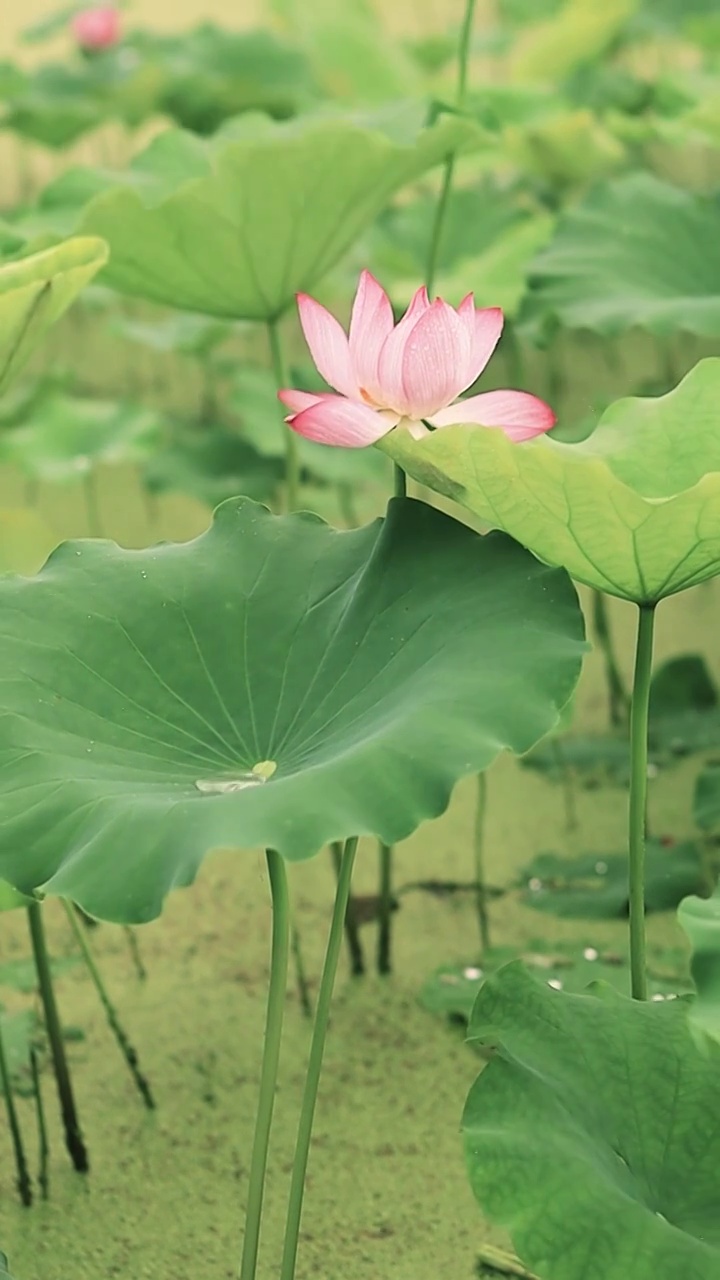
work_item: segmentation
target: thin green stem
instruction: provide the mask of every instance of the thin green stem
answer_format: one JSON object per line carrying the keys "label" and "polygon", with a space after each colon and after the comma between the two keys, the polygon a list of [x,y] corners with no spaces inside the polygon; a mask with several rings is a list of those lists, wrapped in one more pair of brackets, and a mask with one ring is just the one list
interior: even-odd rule
{"label": "thin green stem", "polygon": [[485,773],[481,772],[477,777],[477,788],[473,843],[474,863],[474,881],[477,917],[482,951],[484,954],[490,947],[490,927],[487,890],[484,867],[484,832],[487,803],[487,782]]}
{"label": "thin green stem", "polygon": [[301,1009],[306,1018],[311,1019],[313,1012],[312,1001],[302,951],[301,939],[297,923],[293,920],[291,926],[291,946],[294,963],[296,982]]}
{"label": "thin green stem", "polygon": [[125,1060],[132,1077],[146,1107],[151,1110],[155,1109],[155,1101],[148,1081],[140,1069],[139,1057],[122,1025],[116,1010],[109,996],[89,944],[85,931],[79,922],[73,905],[63,898],[63,905],[77,944],[80,950],[87,969],[104,1010],[109,1027]]}
{"label": "thin green stem", "polygon": [[147,970],[143,960],[135,930],[129,926],[124,926],[124,932],[138,979],[143,982],[147,980]]}
{"label": "thin green stem", "polygon": [[33,1086],[39,1147],[39,1159],[38,1182],[43,1200],[47,1200],[49,1195],[49,1143],[44,1105],[41,1085],[38,1055],[35,1046],[30,1047],[30,1063]]}
{"label": "thin green stem", "polygon": [[432,297],[438,265],[442,235],[454,176],[455,158],[453,154],[446,159],[440,193],[436,207],[426,265],[425,276],[425,282],[429,296]]}
{"label": "thin green stem", "polygon": [[267,849],[266,854],[273,913],[270,978],[261,1076],[251,1163],[240,1280],[256,1280],[260,1230],[270,1135],[276,1090],[287,982],[290,936],[290,904],[287,874],[283,859],[275,850]]}
{"label": "thin green stem", "polygon": [[578,823],[575,778],[574,772],[567,759],[562,743],[557,735],[553,735],[550,740],[551,750],[559,772],[563,792],[565,811],[566,832],[570,833],[577,829]]}
{"label": "thin green stem", "polygon": [[[426,265],[425,280],[428,294],[432,296],[436,276],[445,219],[454,176],[455,164],[455,156],[451,154],[446,160],[441,189],[436,209]],[[467,91],[470,47],[476,0],[466,0],[465,10],[458,43],[456,105],[459,111],[464,108]]]}
{"label": "thin green stem", "polygon": [[0,1082],[5,1100],[6,1109],[16,1165],[17,1179],[16,1183],[22,1204],[27,1208],[32,1204],[32,1187],[13,1090],[0,1020]]}
{"label": "thin green stem", "polygon": [[639,605],[635,666],[630,719],[630,787],[629,810],[629,893],[631,988],[633,998],[644,1001],[647,996],[645,917],[645,864],[649,703],[652,663],[655,605]]}
{"label": "thin green stem", "polygon": [[394,462],[393,466],[394,484],[394,496],[402,498],[407,497],[407,479],[406,474],[402,467],[398,464]]}
{"label": "thin green stem", "polygon": [[610,722],[613,727],[619,727],[627,723],[630,701],[620,670],[615,652],[605,594],[594,589],[593,594],[593,625],[598,644],[603,654],[608,688]]}
{"label": "thin green stem", "polygon": [[66,1145],[74,1167],[79,1172],[88,1172],[89,1161],[78,1118],[59,1014],[56,1003],[40,903],[36,902],[27,908],[27,914],[34,958],[47,1035],[49,1042],[65,1134]]}
{"label": "thin green stem", "polygon": [[294,1280],[309,1150],[334,984],[343,935],[344,924],[350,893],[353,867],[357,848],[357,838],[350,838],[344,845],[333,913],[319,993],[302,1102],[292,1174],[280,1280]]}
{"label": "thin green stem", "polygon": [[392,891],[394,848],[379,841],[379,872],[378,933],[377,968],[379,975],[389,975],[392,970],[392,931],[393,897]]}
{"label": "thin green stem", "polygon": [[[365,962],[354,899],[351,893],[348,902],[345,919],[345,933],[350,961],[351,973],[353,977],[363,976],[365,972]],[[341,841],[336,841],[331,844],[330,848],[336,879],[339,880],[342,863],[342,853],[343,845]]]}
{"label": "thin green stem", "polygon": [[[298,507],[300,479],[300,466],[297,437],[291,428],[285,424],[285,459],[286,509],[291,512]],[[288,379],[286,374],[277,320],[271,320],[266,323],[270,350],[272,367],[277,389],[280,390],[288,386]]]}

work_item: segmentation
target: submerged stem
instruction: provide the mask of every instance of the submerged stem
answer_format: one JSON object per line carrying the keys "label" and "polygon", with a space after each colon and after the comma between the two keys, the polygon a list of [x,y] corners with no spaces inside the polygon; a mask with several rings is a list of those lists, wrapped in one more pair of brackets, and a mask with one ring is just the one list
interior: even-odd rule
{"label": "submerged stem", "polygon": [[477,777],[477,789],[473,843],[476,911],[483,955],[490,947],[490,928],[487,889],[484,870],[484,832],[487,798],[487,782],[485,773],[481,772]]}
{"label": "submerged stem", "polygon": [[0,1083],[4,1097],[8,1121],[14,1154],[17,1176],[16,1183],[22,1204],[28,1208],[32,1203],[32,1185],[25,1152],[19,1118],[13,1093],[9,1067],[5,1049],[1,1023],[0,1024]]}
{"label": "submerged stem", "polygon": [[[455,156],[451,155],[446,160],[442,184],[434,219],[426,266],[425,279],[428,294],[432,297],[439,258],[439,254],[448,204],[454,176],[455,164]],[[470,45],[476,0],[466,0],[465,9],[458,44],[456,105],[459,111],[464,107],[467,90]]]}
{"label": "submerged stem", "polygon": [[305,1184],[311,1136],[327,1031],[332,993],[342,941],[344,924],[350,892],[352,875],[358,840],[354,837],[346,841],[343,850],[333,913],[319,993],[302,1102],[292,1174],[280,1280],[294,1280]]}
{"label": "submerged stem", "polygon": [[39,1161],[38,1182],[40,1187],[42,1199],[47,1201],[49,1194],[49,1143],[44,1104],[42,1094],[38,1056],[35,1046],[30,1047],[30,1063],[36,1114],[39,1150]]}
{"label": "submerged stem", "polygon": [[377,967],[379,975],[389,975],[392,970],[392,958],[391,953],[393,902],[392,889],[394,848],[379,841],[380,892],[379,897]]}
{"label": "submerged stem", "polygon": [[644,1000],[647,996],[645,917],[645,863],[649,700],[652,664],[655,604],[639,605],[635,666],[630,719],[629,863],[629,906],[630,928],[631,988],[633,999]]}
{"label": "submerged stem", "polygon": [[286,867],[281,855],[269,848],[266,853],[273,912],[270,980],[267,1006],[265,1036],[256,1122],[251,1161],[240,1280],[256,1280],[260,1230],[270,1134],[277,1082],[283,1019],[286,995],[290,931],[290,905]]}
{"label": "submerged stem", "polygon": [[[354,899],[350,894],[347,906],[344,925],[348,951],[350,960],[351,973],[353,977],[363,976],[365,972],[365,963]],[[339,879],[341,870],[343,845],[341,841],[336,841],[331,844],[330,848],[336,879]]]}
{"label": "submerged stem", "polygon": [[116,1010],[108,994],[85,933],[79,922],[73,905],[63,898],[63,905],[77,944],[80,949],[87,969],[105,1012],[107,1021],[145,1105],[150,1110],[155,1109],[155,1101],[148,1081],[140,1069],[138,1055],[122,1025]]}
{"label": "submerged stem", "polygon": [[62,1028],[55,998],[49,959],[45,937],[41,906],[38,901],[26,908],[34,958],[43,1010],[46,1030],[49,1042],[65,1134],[66,1145],[75,1169],[83,1173],[89,1171],[89,1160],[78,1117],[64,1042]]}
{"label": "submerged stem", "polygon": [[[284,423],[285,439],[285,471],[286,493],[286,508],[290,513],[297,508],[299,496],[300,466],[297,436],[288,425]],[[272,367],[277,389],[280,390],[288,386],[277,319],[266,322]]]}
{"label": "submerged stem", "polygon": [[598,644],[603,654],[608,688],[610,721],[613,727],[619,727],[627,722],[630,699],[623,680],[614,648],[606,599],[604,593],[596,590],[593,593],[593,625]]}

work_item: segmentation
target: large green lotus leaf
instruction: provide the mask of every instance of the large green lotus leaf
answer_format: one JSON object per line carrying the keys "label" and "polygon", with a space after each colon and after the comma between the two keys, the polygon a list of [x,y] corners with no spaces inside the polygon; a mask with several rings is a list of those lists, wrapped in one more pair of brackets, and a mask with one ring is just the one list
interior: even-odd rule
{"label": "large green lotus leaf", "polygon": [[[500,306],[506,317],[514,318],[517,314],[526,291],[529,267],[538,250],[547,243],[552,233],[554,220],[551,214],[537,214],[507,229],[483,253],[460,262],[454,270],[439,273],[436,280],[438,296],[457,302],[469,291],[474,291],[476,306]],[[402,281],[393,286],[393,297],[409,302],[413,290],[409,282]]]}
{"label": "large green lotus leaf", "polygon": [[27,475],[53,482],[68,482],[86,474],[98,463],[142,462],[159,447],[164,424],[157,412],[137,405],[79,398],[52,392],[35,406],[24,424],[0,433],[0,460],[18,465]]}
{"label": "large green lotus leaf", "polygon": [[633,1001],[599,985],[595,994],[576,995],[555,991],[515,963],[487,980],[474,1007],[468,1036],[498,1050],[470,1092],[463,1121],[466,1158],[473,1189],[488,1219],[508,1227],[522,1261],[546,1280],[715,1280],[720,1272],[720,1162],[718,1158],[720,1046],[706,1039],[698,1046],[689,1023],[687,1000],[647,1003]]}
{"label": "large green lotus leaf", "polygon": [[446,427],[416,441],[404,430],[391,431],[378,445],[415,479],[453,499],[487,522],[505,530],[548,563],[561,564],[578,580],[616,596],[641,603],[657,601],[720,573],[720,358],[702,360],[671,393],[657,398],[623,398],[607,408],[594,432],[580,443],[566,444],[545,436],[517,446],[499,430],[468,426]]}
{"label": "large green lotus leaf", "polygon": [[539,328],[557,321],[568,327],[590,329],[607,336],[616,336],[637,325],[661,337],[682,330],[706,337],[720,336],[720,205],[716,200],[695,195],[644,173],[636,173],[596,188],[577,206],[567,211],[559,222],[555,237],[534,262],[528,308],[528,323]]}
{"label": "large green lotus leaf", "polygon": [[708,898],[689,896],[678,907],[678,920],[689,940],[692,948],[691,971],[697,993],[691,1012],[693,1021],[716,1039],[720,1039],[720,892],[716,889],[715,894]]}
{"label": "large green lotus leaf", "polygon": [[0,1280],[13,1280],[8,1269],[9,1265],[7,1257],[1,1250],[0,1253]]}
{"label": "large green lotus leaf", "polygon": [[0,395],[6,390],[12,378],[21,368],[48,329],[64,312],[107,259],[107,247],[101,239],[78,236],[50,249],[0,267]]}
{"label": "large green lotus leaf", "polygon": [[244,498],[220,506],[211,529],[193,542],[133,552],[97,540],[64,544],[37,578],[0,579],[0,795],[0,875],[22,891],[44,890],[72,898],[96,916],[127,922],[155,917],[169,888],[191,882],[206,851],[219,846],[273,846],[290,860],[308,858],[329,841],[368,833],[392,845],[446,808],[455,781],[484,767],[504,748],[523,752],[554,725],[577,680],[584,645],[577,597],[566,575],[547,569],[504,535],[480,536],[425,503],[394,500],[386,518],[354,532],[337,532],[307,513],[278,518]]}
{"label": "large green lotus leaf", "polygon": [[91,200],[80,220],[81,229],[107,238],[112,255],[103,279],[122,293],[140,296],[178,308],[231,319],[261,320],[279,316],[291,303],[297,290],[308,290],[334,265],[395,192],[456,150],[478,145],[485,135],[471,121],[449,116],[423,128],[421,109],[412,106],[367,124],[351,117],[308,117],[285,125],[245,118],[230,134],[205,145],[171,131],[140,156],[128,177]]}

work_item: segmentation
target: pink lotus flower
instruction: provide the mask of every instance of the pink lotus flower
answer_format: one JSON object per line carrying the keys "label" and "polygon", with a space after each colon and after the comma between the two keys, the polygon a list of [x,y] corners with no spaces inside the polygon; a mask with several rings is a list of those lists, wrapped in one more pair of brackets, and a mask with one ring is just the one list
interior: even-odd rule
{"label": "pink lotus flower", "polygon": [[314,441],[335,446],[360,447],[371,445],[397,426],[405,426],[417,440],[430,430],[458,423],[474,423],[484,427],[498,427],[516,443],[551,429],[557,419],[548,405],[529,393],[498,389],[457,402],[457,397],[474,383],[487,364],[499,340],[504,318],[500,308],[476,309],[472,293],[455,309],[440,299],[430,302],[425,287],[418,290],[403,318],[395,326],[390,301],[381,286],[367,270],[362,272],[353,305],[348,336],[328,310],[304,293],[297,296],[300,321],[315,364],[326,381],[340,394],[313,394],[291,389],[279,391],[279,398],[292,412],[286,420],[296,432]]}
{"label": "pink lotus flower", "polygon": [[114,6],[99,6],[82,10],[75,15],[72,21],[72,32],[79,46],[86,51],[96,51],[110,47],[118,42],[121,32],[120,13]]}

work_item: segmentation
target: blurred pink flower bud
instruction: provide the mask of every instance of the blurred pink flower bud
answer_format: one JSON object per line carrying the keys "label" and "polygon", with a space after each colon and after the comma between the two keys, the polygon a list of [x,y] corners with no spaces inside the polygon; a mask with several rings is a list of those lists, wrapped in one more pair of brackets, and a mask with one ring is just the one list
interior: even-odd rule
{"label": "blurred pink flower bud", "polygon": [[72,32],[79,46],[86,51],[95,51],[110,47],[118,42],[121,32],[120,13],[114,6],[99,6],[82,10],[76,14],[72,21]]}

